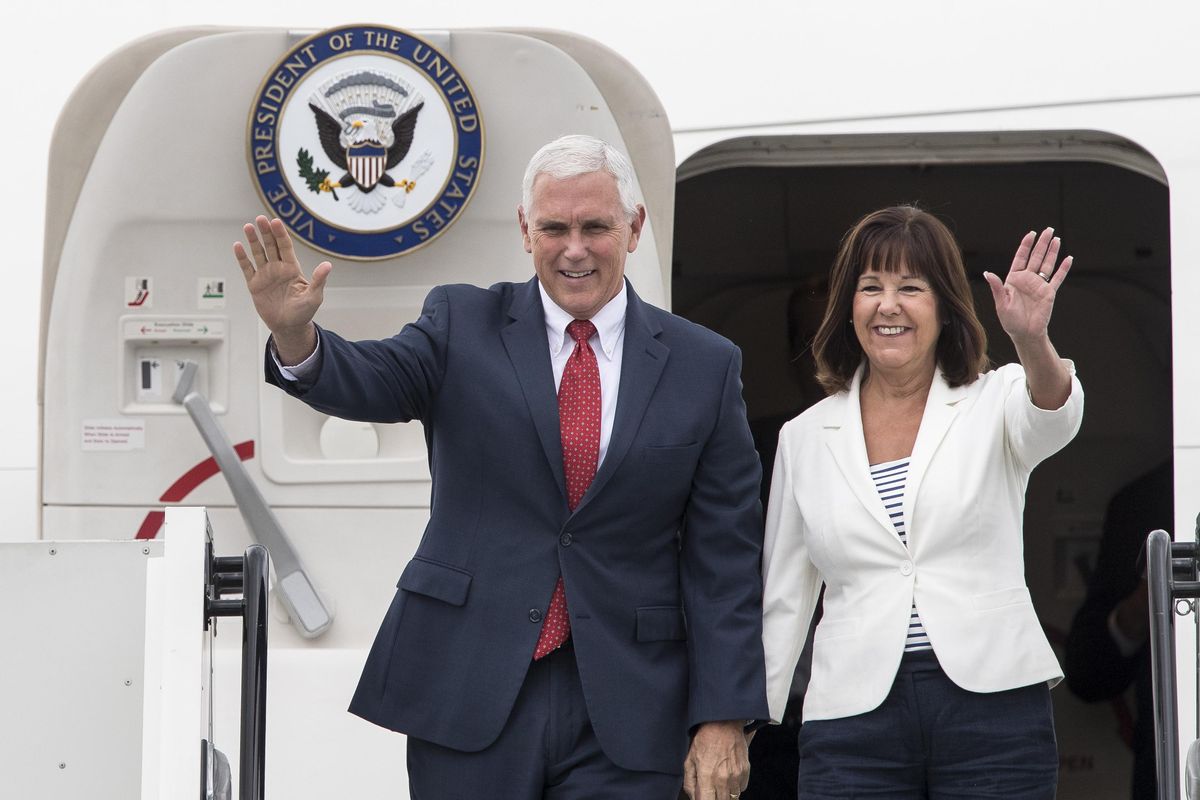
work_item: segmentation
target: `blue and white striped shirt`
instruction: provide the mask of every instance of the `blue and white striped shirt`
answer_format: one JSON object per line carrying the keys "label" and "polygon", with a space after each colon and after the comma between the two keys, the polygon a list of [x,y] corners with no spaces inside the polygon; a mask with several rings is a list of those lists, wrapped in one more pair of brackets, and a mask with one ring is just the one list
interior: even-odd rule
{"label": "blue and white striped shirt", "polygon": [[[903,510],[903,500],[909,463],[908,457],[903,459],[871,465],[870,470],[873,481],[886,511],[902,543],[908,548],[907,530]],[[911,611],[905,651],[931,650],[932,646],[927,635],[914,602]]]}

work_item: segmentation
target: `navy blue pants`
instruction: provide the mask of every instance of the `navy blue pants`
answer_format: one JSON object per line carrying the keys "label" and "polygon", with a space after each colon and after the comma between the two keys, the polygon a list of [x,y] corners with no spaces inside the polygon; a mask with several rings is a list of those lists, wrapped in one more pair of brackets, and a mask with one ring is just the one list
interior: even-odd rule
{"label": "navy blue pants", "polygon": [[636,798],[648,800],[677,800],[683,775],[628,771],[612,763],[599,746],[588,717],[571,640],[562,647],[531,665],[513,710],[498,740],[481,752],[467,753],[409,737],[407,742],[410,795],[413,800],[478,800],[483,797],[507,800],[612,800],[616,798]]}
{"label": "navy blue pants", "polygon": [[1058,759],[1049,689],[1045,683],[994,693],[973,693],[960,688],[945,676],[932,652],[905,654],[890,693],[878,709],[852,717],[804,722],[799,732],[799,799],[806,800],[869,798],[951,800],[1002,798],[1009,800],[1053,800],[1056,791]]}

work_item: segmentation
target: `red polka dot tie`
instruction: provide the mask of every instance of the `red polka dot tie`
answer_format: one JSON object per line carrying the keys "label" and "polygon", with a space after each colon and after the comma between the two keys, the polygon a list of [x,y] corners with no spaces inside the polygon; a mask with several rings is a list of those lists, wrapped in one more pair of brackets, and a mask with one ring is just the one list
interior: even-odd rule
{"label": "red polka dot tie", "polygon": [[[569,510],[574,511],[594,477],[598,463],[601,422],[601,387],[596,357],[587,341],[597,330],[591,321],[574,320],[567,327],[567,333],[577,342],[564,370],[559,390],[560,433]],[[535,650],[534,660],[540,659],[563,644],[571,634],[563,580],[560,576],[555,586]]]}

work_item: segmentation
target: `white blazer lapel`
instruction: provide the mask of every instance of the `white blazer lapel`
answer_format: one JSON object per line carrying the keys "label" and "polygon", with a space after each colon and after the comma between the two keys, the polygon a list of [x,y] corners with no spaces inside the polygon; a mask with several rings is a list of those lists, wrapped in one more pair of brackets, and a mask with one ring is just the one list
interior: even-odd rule
{"label": "white blazer lapel", "polygon": [[879,524],[886,532],[889,538],[900,545],[899,539],[871,478],[863,429],[859,393],[863,370],[861,364],[854,376],[847,392],[836,396],[839,402],[829,404],[824,424],[826,431],[826,441],[834,460],[851,490],[862,506]]}
{"label": "white blazer lapel", "polygon": [[915,549],[921,537],[919,531],[913,535],[919,523],[915,514],[915,503],[923,479],[933,457],[946,435],[957,414],[958,404],[966,395],[967,387],[950,387],[939,368],[931,385],[909,465],[903,502],[904,517],[909,535],[909,549]]}

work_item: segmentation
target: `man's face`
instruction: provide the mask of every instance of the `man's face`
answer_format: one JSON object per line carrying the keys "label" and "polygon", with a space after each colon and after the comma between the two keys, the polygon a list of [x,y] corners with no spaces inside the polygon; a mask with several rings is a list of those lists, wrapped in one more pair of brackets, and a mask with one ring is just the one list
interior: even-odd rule
{"label": "man's face", "polygon": [[531,190],[531,209],[517,208],[526,251],[532,254],[537,276],[554,302],[577,319],[590,319],[622,289],[626,255],[636,249],[645,216],[645,209],[639,204],[633,221],[629,219],[621,205],[615,179],[605,171],[584,174],[560,180],[545,174],[538,175]]}

